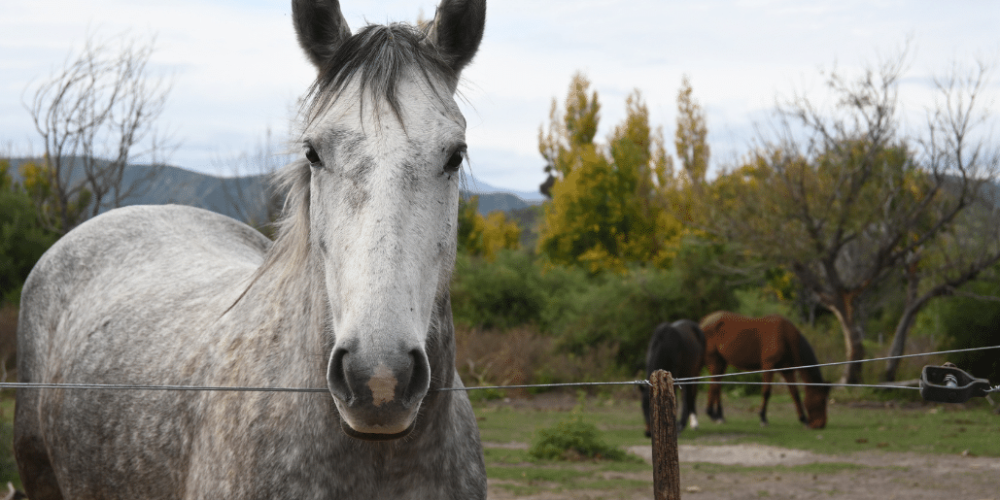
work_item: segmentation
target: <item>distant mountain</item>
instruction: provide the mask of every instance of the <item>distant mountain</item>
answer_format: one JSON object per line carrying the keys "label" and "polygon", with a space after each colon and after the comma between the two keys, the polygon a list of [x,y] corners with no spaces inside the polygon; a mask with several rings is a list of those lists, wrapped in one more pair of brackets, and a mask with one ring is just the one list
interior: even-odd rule
{"label": "distant mountain", "polygon": [[[128,165],[125,172],[125,186],[139,180],[139,188],[123,202],[123,206],[146,204],[181,204],[203,208],[247,222],[251,219],[259,221],[266,219],[266,207],[268,180],[265,175],[238,177],[219,177],[200,173],[173,166],[161,166],[154,177],[150,177],[150,165]],[[539,204],[541,200],[526,201],[520,196],[526,193],[507,192],[477,180],[471,179],[463,183],[463,188],[467,183],[471,189],[461,191],[462,197],[479,196],[479,212],[485,215],[496,210],[508,212]],[[20,180],[17,173],[21,164],[32,160],[28,158],[12,158],[11,163],[11,172],[16,182]],[[82,167],[76,165],[70,179],[79,179],[82,175]]]}
{"label": "distant mountain", "polygon": [[495,187],[487,183],[472,176],[463,176],[462,184],[462,188],[466,191],[480,195],[498,193],[507,194],[511,194],[532,205],[542,203],[546,198],[538,191],[529,192]]}

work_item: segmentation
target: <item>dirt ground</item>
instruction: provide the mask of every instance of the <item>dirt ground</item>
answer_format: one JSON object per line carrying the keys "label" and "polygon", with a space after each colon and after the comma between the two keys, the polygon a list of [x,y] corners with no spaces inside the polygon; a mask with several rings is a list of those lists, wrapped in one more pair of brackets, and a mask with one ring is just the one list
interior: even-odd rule
{"label": "dirt ground", "polygon": [[[697,500],[789,499],[829,498],[833,499],[882,500],[901,499],[1000,500],[1000,459],[993,457],[969,457],[881,452],[863,452],[846,455],[820,455],[805,451],[750,444],[712,446],[680,445],[682,497]],[[798,472],[792,470],[762,473],[748,472],[703,472],[691,467],[692,463],[707,463],[734,466],[792,466],[816,463],[849,463],[873,467],[825,474]],[[492,483],[489,490],[489,500],[506,500],[517,498],[536,500],[589,500],[606,497],[604,492],[576,492],[546,493],[528,497],[516,497]],[[651,446],[636,446],[629,449],[649,461],[652,455]],[[652,482],[652,472],[645,474],[615,474],[616,478],[641,479]],[[630,500],[653,499],[652,485],[648,491],[635,494]],[[500,444],[483,443],[487,446],[519,446],[511,443]]]}

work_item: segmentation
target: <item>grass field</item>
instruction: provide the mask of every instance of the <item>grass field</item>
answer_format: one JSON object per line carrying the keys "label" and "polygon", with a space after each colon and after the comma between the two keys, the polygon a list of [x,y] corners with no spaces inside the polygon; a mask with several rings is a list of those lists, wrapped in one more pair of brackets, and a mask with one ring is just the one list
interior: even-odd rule
{"label": "grass field", "polygon": [[[837,455],[860,451],[903,452],[958,455],[963,452],[980,456],[1000,456],[1000,419],[984,402],[963,407],[906,402],[861,400],[845,392],[834,392],[827,427],[820,431],[806,429],[797,420],[788,393],[772,395],[768,413],[770,426],[761,428],[757,414],[760,396],[723,396],[727,422],[718,425],[703,418],[699,429],[683,431],[678,443],[700,445],[753,443],[805,450],[820,454]],[[487,447],[485,451],[489,479],[514,495],[527,495],[546,491],[599,490],[608,498],[628,497],[634,492],[648,489],[651,466],[644,462],[616,462],[592,461],[570,462],[533,460],[525,449],[509,446],[504,448]],[[556,411],[491,402],[480,402],[475,405],[482,438],[485,443],[530,443],[535,432],[567,418],[580,418],[599,427],[608,443],[623,447],[650,444],[643,434],[644,425],[638,401],[634,399],[590,398],[580,401],[572,410]],[[787,473],[803,472],[828,474],[867,467],[855,464],[845,457],[844,461],[791,466],[744,467],[701,463],[682,464],[682,476],[691,471],[706,473],[736,472],[748,474]]]}
{"label": "grass field", "polygon": [[[874,401],[841,391],[833,393],[827,429],[810,431],[797,422],[790,398],[784,393],[773,395],[769,407],[769,427],[760,427],[757,415],[760,397],[725,394],[723,398],[727,420],[725,424],[715,424],[702,417],[700,429],[683,431],[679,439],[680,444],[711,445],[753,443],[805,450],[820,454],[837,455],[860,451],[897,452],[956,455],[966,451],[972,455],[1000,457],[1000,419],[983,400],[967,406],[931,405],[910,401]],[[526,448],[536,431],[570,418],[579,418],[598,427],[609,444],[624,447],[650,444],[643,434],[644,425],[638,400],[622,391],[616,396],[578,397],[558,410],[537,403],[550,396],[537,396],[534,404],[507,403],[502,400],[481,401],[474,404],[482,439],[488,445],[484,450],[490,481],[515,497],[549,491],[583,490],[601,492],[593,498],[626,498],[638,491],[649,490],[651,466],[639,459],[620,462],[585,460],[571,462],[536,460],[530,457]],[[806,465],[750,467],[697,463],[682,463],[682,474],[740,473],[748,475],[806,473],[830,474],[862,468],[846,459],[842,461]],[[5,390],[0,403],[3,445],[0,466],[4,482],[10,480],[19,487],[10,446],[13,411],[13,396]]]}

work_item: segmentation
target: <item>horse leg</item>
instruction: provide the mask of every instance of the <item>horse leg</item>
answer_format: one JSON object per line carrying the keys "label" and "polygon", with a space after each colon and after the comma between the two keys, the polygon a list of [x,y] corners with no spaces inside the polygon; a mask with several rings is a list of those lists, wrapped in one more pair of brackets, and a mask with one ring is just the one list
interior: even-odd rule
{"label": "horse leg", "polygon": [[807,417],[800,399],[797,387],[795,384],[796,380],[794,371],[790,370],[781,372],[782,375],[785,381],[789,383],[788,388],[795,405],[800,422],[804,424],[807,423]]}
{"label": "horse leg", "polygon": [[684,422],[693,429],[698,429],[698,424],[696,416],[696,408],[697,384],[683,385],[684,397],[684,409],[682,417]]}
{"label": "horse leg", "polygon": [[16,435],[14,442],[15,454],[20,477],[24,488],[30,494],[30,498],[40,500],[63,500],[63,496],[59,486],[45,446],[41,438],[33,436]]}
{"label": "horse leg", "polygon": [[641,387],[639,388],[641,395],[641,405],[645,422],[645,426],[644,435],[647,437],[651,437],[650,424],[651,415],[650,414],[650,389],[646,387]]}
{"label": "horse leg", "polygon": [[[721,385],[713,382],[710,386],[706,413],[714,422],[719,423],[725,422],[721,402]],[[710,375],[719,375],[725,372],[727,364],[721,356],[707,356],[706,362]]]}
{"label": "horse leg", "polygon": [[773,372],[766,372],[762,375],[764,384],[762,387],[762,405],[759,413],[761,426],[767,426],[768,422],[766,416],[767,405],[768,403],[771,391],[771,383],[773,379]]}

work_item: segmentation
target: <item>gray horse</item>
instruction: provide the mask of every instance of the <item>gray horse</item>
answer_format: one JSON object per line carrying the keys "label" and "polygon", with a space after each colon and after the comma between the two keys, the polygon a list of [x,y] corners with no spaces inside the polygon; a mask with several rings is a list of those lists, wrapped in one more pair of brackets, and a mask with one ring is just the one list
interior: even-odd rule
{"label": "gray horse", "polygon": [[453,99],[460,73],[476,53],[484,31],[485,0],[443,0],[432,23],[420,29],[406,25],[368,26],[352,35],[335,0],[293,0],[293,18],[300,44],[319,73],[303,105],[302,156],[278,174],[287,191],[286,209],[274,244],[242,223],[205,211],[177,206],[124,208],[96,217],[65,236],[39,261],[24,287],[18,339],[18,373],[21,382],[329,388],[325,393],[224,392],[19,389],[17,396],[14,445],[22,481],[31,499],[483,499],[486,495],[485,467],[473,411],[465,393],[435,390],[462,386],[454,366],[454,335],[448,286],[455,259],[459,171],[466,155],[465,121]]}

